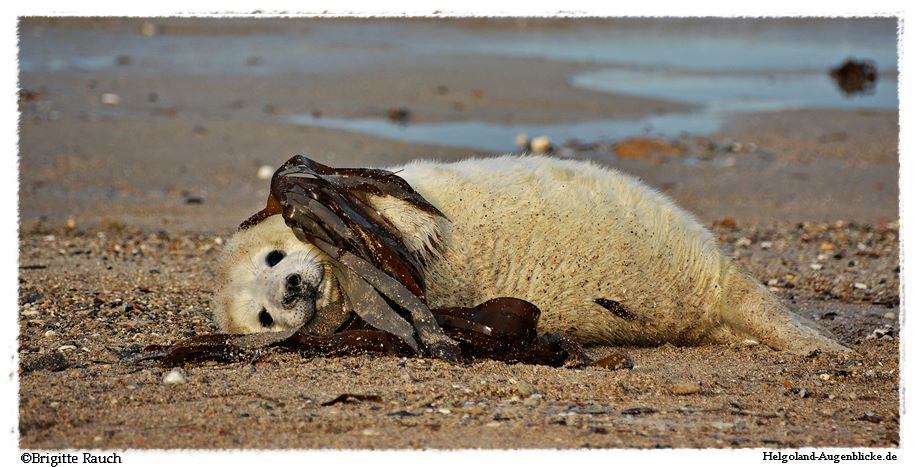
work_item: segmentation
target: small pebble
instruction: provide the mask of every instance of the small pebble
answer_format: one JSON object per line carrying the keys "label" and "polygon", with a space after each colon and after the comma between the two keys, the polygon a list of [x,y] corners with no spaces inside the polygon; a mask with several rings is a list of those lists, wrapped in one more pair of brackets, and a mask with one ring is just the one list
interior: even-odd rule
{"label": "small pebble", "polygon": [[116,94],[112,93],[104,93],[100,99],[102,104],[112,106],[120,104],[120,96]]}
{"label": "small pebble", "polygon": [[875,339],[886,338],[892,339],[892,325],[887,324],[882,327],[875,329],[865,338],[869,340]]}
{"label": "small pebble", "polygon": [[697,384],[688,382],[682,382],[678,383],[675,383],[670,386],[670,392],[675,395],[691,395],[700,392],[700,388]]}
{"label": "small pebble", "polygon": [[892,312],[888,312],[884,314],[884,319],[889,320],[896,320],[896,314]]}
{"label": "small pebble", "polygon": [[824,380],[822,381],[827,381],[831,379],[831,375],[827,374],[828,373],[824,373],[819,375],[820,379]]}
{"label": "small pebble", "polygon": [[728,228],[736,228],[737,226],[737,222],[734,218],[730,217],[726,217],[717,222],[721,227]]}
{"label": "small pebble", "polygon": [[187,381],[181,370],[178,368],[173,368],[170,372],[165,375],[163,379],[163,383],[169,385],[174,385],[183,384],[187,382]]}
{"label": "small pebble", "polygon": [[158,27],[154,24],[150,22],[144,22],[141,27],[141,32],[144,36],[149,37],[154,36],[158,34]]}
{"label": "small pebble", "polygon": [[711,422],[711,427],[718,430],[725,431],[723,430],[728,430],[734,428],[734,424],[729,422]]}
{"label": "small pebble", "polygon": [[632,369],[634,366],[633,360],[628,353],[617,351],[606,357],[594,361],[589,365],[605,368],[612,370]]}
{"label": "small pebble", "polygon": [[854,288],[863,290],[867,289],[867,285],[863,283],[861,283],[857,282],[859,283],[854,283]]}
{"label": "small pebble", "polygon": [[45,370],[52,371],[61,371],[69,367],[71,365],[68,361],[61,353],[53,352],[54,353],[45,354],[28,361],[23,364],[23,369],[27,371]]}
{"label": "small pebble", "polygon": [[472,406],[464,407],[463,412],[469,415],[480,415],[484,410],[481,406]]}
{"label": "small pebble", "polygon": [[362,432],[361,432],[363,436],[377,436],[378,432],[370,428],[369,428],[362,430]]}
{"label": "small pebble", "polygon": [[77,347],[73,345],[63,345],[57,348],[58,351],[62,352],[66,351],[75,350],[77,349]]}
{"label": "small pebble", "polygon": [[547,154],[551,152],[553,147],[551,139],[547,136],[538,136],[540,137],[533,138],[531,142],[530,149],[533,154]]}
{"label": "small pebble", "polygon": [[752,242],[751,242],[750,238],[742,237],[735,242],[735,246],[740,247],[746,247],[750,246]]}
{"label": "small pebble", "polygon": [[815,270],[817,271],[822,269],[823,267],[823,265],[818,263],[812,263],[809,265],[810,269]]}
{"label": "small pebble", "polygon": [[263,165],[258,169],[257,174],[257,178],[261,180],[268,180],[273,176],[274,170],[271,166],[267,165]]}
{"label": "small pebble", "polygon": [[401,124],[407,124],[411,118],[411,112],[409,108],[403,107],[399,107],[390,109],[387,113],[387,117],[390,121]]}
{"label": "small pebble", "polygon": [[773,244],[771,241],[762,241],[760,244],[760,248],[768,250],[766,249],[768,249],[772,248]]}
{"label": "small pebble", "polygon": [[515,384],[514,388],[517,394],[522,397],[528,397],[535,393],[536,391],[535,387],[531,384],[525,381],[520,381]]}
{"label": "small pebble", "polygon": [[525,133],[519,133],[515,138],[515,144],[519,147],[524,148],[528,148],[530,143],[529,136]]}
{"label": "small pebble", "polygon": [[523,405],[529,407],[535,407],[539,405],[543,397],[539,394],[534,394],[523,400]]}

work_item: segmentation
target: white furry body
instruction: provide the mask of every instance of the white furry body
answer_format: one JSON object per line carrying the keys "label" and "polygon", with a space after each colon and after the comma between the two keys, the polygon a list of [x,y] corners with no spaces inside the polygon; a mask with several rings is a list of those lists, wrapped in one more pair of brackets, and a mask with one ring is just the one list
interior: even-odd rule
{"label": "white furry body", "polygon": [[[490,159],[472,159],[454,163],[419,161],[392,169],[449,219],[436,218],[392,197],[371,198],[371,202],[402,231],[409,245],[419,251],[439,235],[441,246],[426,258],[424,273],[430,307],[473,306],[495,297],[520,297],[541,308],[540,332],[560,332],[584,343],[639,344],[727,342],[752,337],[776,348],[804,352],[819,348],[839,350],[844,348],[803,323],[764,288],[723,255],[711,234],[690,214],[630,176],[587,162],[539,157],[506,156]],[[623,316],[595,303],[597,298],[617,302],[627,311]]]}

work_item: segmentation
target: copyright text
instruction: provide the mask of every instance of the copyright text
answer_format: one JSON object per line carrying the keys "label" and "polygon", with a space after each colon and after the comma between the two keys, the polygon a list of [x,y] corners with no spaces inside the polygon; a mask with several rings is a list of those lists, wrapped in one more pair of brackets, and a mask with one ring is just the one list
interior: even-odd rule
{"label": "copyright text", "polygon": [[813,451],[809,452],[798,452],[786,453],[771,451],[764,451],[762,460],[767,461],[779,461],[782,463],[787,463],[793,461],[831,461],[834,463],[839,463],[843,461],[893,461],[897,460],[897,455],[891,452],[883,453],[879,453],[859,451],[851,451],[847,453],[836,454],[830,453]]}
{"label": "copyright text", "polygon": [[120,464],[123,462],[121,457],[117,453],[105,454],[80,453],[81,455],[68,453],[46,454],[35,452],[26,452],[21,455],[22,464],[33,464],[50,465],[50,467],[58,467],[59,465],[74,464]]}

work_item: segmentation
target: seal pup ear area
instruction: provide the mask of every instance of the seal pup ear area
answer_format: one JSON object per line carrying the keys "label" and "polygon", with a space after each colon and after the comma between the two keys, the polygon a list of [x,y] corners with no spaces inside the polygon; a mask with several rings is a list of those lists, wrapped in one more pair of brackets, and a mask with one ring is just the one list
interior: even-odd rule
{"label": "seal pup ear area", "polygon": [[288,160],[278,172],[300,166],[320,175],[334,184],[352,191],[381,196],[391,196],[410,203],[419,209],[434,215],[445,218],[447,217],[418,193],[403,179],[394,172],[382,169],[364,168],[335,168],[324,165],[303,156],[297,155]]}
{"label": "seal pup ear area", "polygon": [[244,230],[261,222],[272,215],[282,214],[283,210],[283,206],[274,195],[273,191],[269,193],[266,207],[260,211],[251,216],[240,224],[238,228],[239,231]]}
{"label": "seal pup ear area", "polygon": [[308,174],[288,174],[291,180],[282,182],[276,195],[284,205],[283,216],[288,226],[301,228],[306,235],[305,241],[312,242],[312,238],[318,238],[368,260],[406,286],[417,296],[424,298],[424,283],[420,265],[396,229],[372,207],[347,190],[333,185],[321,178],[313,178]]}
{"label": "seal pup ear area", "polygon": [[[443,333],[426,304],[422,269],[418,259],[406,244],[400,231],[368,202],[368,195],[391,196],[407,202],[420,209],[438,216],[443,215],[393,172],[377,169],[341,169],[325,166],[298,155],[287,161],[273,176],[268,204],[261,213],[276,213],[278,206],[286,224],[300,240],[312,243],[327,255],[350,308],[375,328],[396,334],[417,350],[413,335],[416,330],[418,337],[432,355],[455,362],[459,354],[458,346]],[[392,308],[386,299],[406,311],[411,318],[413,328]]]}
{"label": "seal pup ear area", "polygon": [[394,196],[419,207],[436,210],[403,180],[390,172],[376,169],[333,169],[300,156],[294,156],[274,174],[271,185],[272,196],[282,206],[284,219],[291,228],[298,225],[308,234],[315,236],[368,260],[407,286],[415,295],[424,298],[424,287],[421,265],[398,230],[368,202],[367,195]]}

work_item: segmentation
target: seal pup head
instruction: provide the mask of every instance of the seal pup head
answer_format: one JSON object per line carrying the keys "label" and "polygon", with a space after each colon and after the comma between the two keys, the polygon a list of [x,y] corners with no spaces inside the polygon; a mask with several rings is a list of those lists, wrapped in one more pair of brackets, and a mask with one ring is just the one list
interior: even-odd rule
{"label": "seal pup head", "polygon": [[439,235],[436,223],[446,217],[394,172],[378,169],[329,167],[297,154],[286,162],[273,175],[266,207],[243,222],[235,236],[227,243],[220,267],[221,282],[214,299],[214,316],[223,331],[233,333],[300,330],[314,334],[331,334],[355,316],[371,327],[399,336],[416,351],[420,351],[419,340],[430,353],[453,361],[458,357],[458,347],[440,329],[426,303],[424,281],[425,259],[437,249]]}
{"label": "seal pup head", "polygon": [[342,313],[318,312],[339,299],[338,284],[321,251],[310,243],[299,240],[285,223],[281,215],[272,215],[236,233],[227,244],[220,259],[219,284],[214,300],[214,316],[221,330],[230,333],[248,333],[297,329],[305,325],[307,331],[324,334],[331,333],[345,321],[346,315]]}

